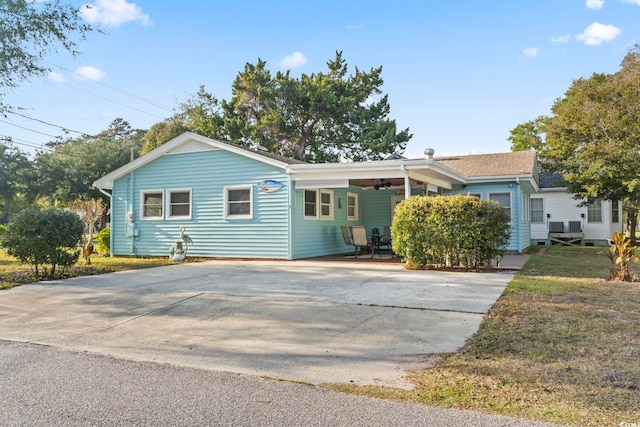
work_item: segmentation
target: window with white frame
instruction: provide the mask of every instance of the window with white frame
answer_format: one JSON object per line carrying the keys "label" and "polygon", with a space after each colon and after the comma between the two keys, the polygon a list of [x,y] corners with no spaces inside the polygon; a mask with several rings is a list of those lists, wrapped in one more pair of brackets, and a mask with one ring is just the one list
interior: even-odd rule
{"label": "window with white frame", "polygon": [[503,208],[508,217],[511,218],[511,193],[489,193],[489,199],[497,201]]}
{"label": "window with white frame", "polygon": [[304,219],[318,219],[318,190],[305,189],[303,194],[304,200]]}
{"label": "window with white frame", "polygon": [[467,193],[467,195],[475,197],[479,199],[481,199],[481,193]]}
{"label": "window with white frame", "polygon": [[167,191],[167,219],[191,219],[191,189],[171,189]]}
{"label": "window with white frame", "polygon": [[159,219],[163,219],[163,196],[164,194],[162,190],[148,190],[146,191],[141,191],[140,195],[141,215],[141,219],[146,220]]}
{"label": "window with white frame", "polygon": [[334,208],[333,204],[334,194],[332,190],[320,190],[320,215],[321,219],[326,220],[334,220]]}
{"label": "window with white frame", "polygon": [[590,223],[603,223],[602,212],[602,199],[598,198],[589,200],[587,211],[587,221]]}
{"label": "window with white frame", "polygon": [[249,185],[250,186],[241,186],[225,187],[224,191],[225,219],[253,219],[253,205],[252,200],[253,186]]}
{"label": "window with white frame", "polygon": [[530,214],[532,223],[544,223],[544,198],[531,198],[530,203]]}
{"label": "window with white frame", "polygon": [[356,221],[358,220],[358,194],[349,192],[347,194],[347,220]]}
{"label": "window with white frame", "polygon": [[611,219],[612,223],[619,223],[620,221],[620,215],[619,202],[616,200],[612,201],[611,202],[611,215],[612,215]]}

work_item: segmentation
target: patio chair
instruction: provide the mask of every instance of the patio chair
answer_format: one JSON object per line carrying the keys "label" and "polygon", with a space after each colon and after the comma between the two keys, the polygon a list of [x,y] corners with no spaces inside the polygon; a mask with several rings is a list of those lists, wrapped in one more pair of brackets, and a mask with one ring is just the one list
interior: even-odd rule
{"label": "patio chair", "polygon": [[355,249],[355,257],[357,258],[359,252],[362,256],[362,251],[365,247],[368,250],[372,248],[372,246],[367,237],[366,230],[365,226],[352,226],[351,231],[353,242]]}
{"label": "patio chair", "polygon": [[392,247],[391,243],[392,243],[391,235],[390,226],[384,226],[382,238],[380,239],[379,246],[382,247],[384,246],[388,247],[389,251],[392,252]]}
{"label": "patio chair", "polygon": [[344,240],[345,245],[352,246],[353,242],[350,231],[349,232],[349,227],[345,226],[340,226],[341,231],[343,240]]}

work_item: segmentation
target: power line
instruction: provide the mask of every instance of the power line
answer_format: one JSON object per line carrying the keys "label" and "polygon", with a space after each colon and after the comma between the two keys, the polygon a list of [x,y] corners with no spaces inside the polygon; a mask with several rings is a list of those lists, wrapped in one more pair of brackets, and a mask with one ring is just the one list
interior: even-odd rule
{"label": "power line", "polygon": [[74,130],[66,127],[47,122],[43,120],[39,119],[20,113],[11,110],[7,110],[6,113],[17,115],[49,126],[58,128],[67,133],[73,132],[79,134],[83,136],[89,137],[92,135],[83,132]]}
{"label": "power line", "polygon": [[46,133],[32,129],[12,123],[11,122],[0,119],[0,122],[2,122],[10,125],[13,126],[36,133],[55,138],[56,138],[59,136]]}
{"label": "power line", "polygon": [[[158,102],[134,93],[105,83],[97,80],[87,79],[91,82],[102,86],[119,93],[123,94],[139,101],[143,102],[172,113],[175,113],[175,109],[167,106]],[[49,62],[50,61],[44,61],[55,67],[72,75],[74,72],[63,66]],[[64,82],[59,82],[66,85],[69,85]],[[71,86],[69,87],[76,88]]]}
{"label": "power line", "polygon": [[161,119],[165,119],[166,118],[140,109],[114,100],[108,98],[91,92],[74,86],[68,84],[62,81],[60,84],[85,93],[104,100],[111,102],[115,104],[123,106],[130,109],[135,110],[148,115]]}

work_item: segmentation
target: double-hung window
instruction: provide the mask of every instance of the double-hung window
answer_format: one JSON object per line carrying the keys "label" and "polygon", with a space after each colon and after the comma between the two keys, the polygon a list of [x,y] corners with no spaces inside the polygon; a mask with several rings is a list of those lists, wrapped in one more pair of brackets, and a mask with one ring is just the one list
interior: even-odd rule
{"label": "double-hung window", "polygon": [[590,223],[603,223],[602,212],[602,199],[598,198],[590,199],[587,209],[587,221]]}
{"label": "double-hung window", "polygon": [[252,198],[253,186],[235,186],[233,187],[225,187],[224,190],[225,219],[253,219],[253,207]]}
{"label": "double-hung window", "polygon": [[347,220],[354,221],[358,221],[358,194],[349,192],[347,194]]}
{"label": "double-hung window", "polygon": [[544,205],[543,198],[531,198],[530,203],[530,207],[531,223],[544,223]]}
{"label": "double-hung window", "polygon": [[154,220],[163,219],[163,206],[164,208],[163,198],[164,194],[162,190],[149,190],[140,192],[141,208],[141,220]]}
{"label": "double-hung window", "polygon": [[489,193],[489,199],[497,201],[503,208],[505,213],[511,219],[511,193]]}
{"label": "double-hung window", "polygon": [[322,220],[334,220],[334,206],[333,204],[334,194],[332,190],[320,190],[320,216]]}
{"label": "double-hung window", "polygon": [[167,219],[191,219],[191,189],[171,189],[167,191]]}
{"label": "double-hung window", "polygon": [[304,197],[304,219],[318,219],[318,190],[310,189],[305,189],[303,197]]}
{"label": "double-hung window", "polygon": [[612,201],[611,202],[611,222],[614,223],[619,223],[620,221],[620,216],[619,201],[615,200],[614,200]]}
{"label": "double-hung window", "polygon": [[304,219],[313,220],[334,220],[334,194],[333,190],[319,189],[305,189],[303,193],[304,203]]}

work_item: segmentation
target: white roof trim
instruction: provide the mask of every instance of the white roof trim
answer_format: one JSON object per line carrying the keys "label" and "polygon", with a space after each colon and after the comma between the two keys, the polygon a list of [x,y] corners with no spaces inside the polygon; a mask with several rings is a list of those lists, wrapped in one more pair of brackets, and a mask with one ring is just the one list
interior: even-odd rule
{"label": "white roof trim", "polygon": [[181,146],[195,142],[200,144],[199,151],[204,151],[204,146],[209,146],[212,150],[217,149],[225,150],[246,157],[284,169],[286,169],[289,165],[285,163],[250,151],[243,148],[189,132],[185,132],[153,150],[97,180],[94,182],[94,186],[101,189],[109,189],[113,188],[114,181],[143,166],[155,160],[164,155],[179,153]]}

